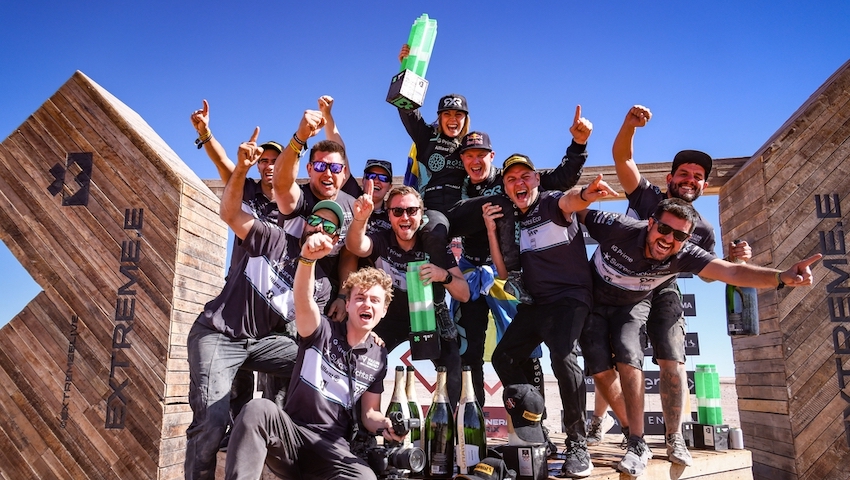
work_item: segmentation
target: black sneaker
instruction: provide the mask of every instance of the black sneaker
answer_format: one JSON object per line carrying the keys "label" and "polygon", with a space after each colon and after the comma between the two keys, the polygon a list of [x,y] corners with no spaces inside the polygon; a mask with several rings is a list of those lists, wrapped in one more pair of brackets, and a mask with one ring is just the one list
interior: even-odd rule
{"label": "black sneaker", "polygon": [[593,469],[593,465],[585,443],[572,441],[567,438],[567,447],[564,453],[565,459],[561,469],[561,475],[572,478],[581,478],[588,477],[591,473]]}
{"label": "black sneaker", "polygon": [[456,339],[458,335],[457,329],[446,304],[445,301],[434,302],[434,308],[436,320],[440,335],[443,339],[451,341]]}
{"label": "black sneaker", "polygon": [[504,287],[505,292],[513,296],[522,303],[527,304],[533,304],[534,301],[531,295],[525,290],[520,271],[510,271]]}
{"label": "black sneaker", "polygon": [[558,458],[558,449],[556,445],[552,442],[549,436],[549,432],[547,427],[541,425],[547,449],[547,458]]}

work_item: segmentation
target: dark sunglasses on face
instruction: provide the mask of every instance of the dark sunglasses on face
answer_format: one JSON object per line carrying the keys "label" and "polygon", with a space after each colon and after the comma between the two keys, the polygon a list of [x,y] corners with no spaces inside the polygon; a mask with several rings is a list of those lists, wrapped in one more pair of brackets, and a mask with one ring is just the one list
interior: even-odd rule
{"label": "dark sunglasses on face", "polygon": [[410,217],[414,216],[421,208],[417,206],[405,207],[407,208],[399,207],[394,207],[389,209],[395,217],[401,217],[405,213]]}
{"label": "dark sunglasses on face", "polygon": [[330,163],[322,161],[313,161],[312,166],[313,170],[317,172],[325,172],[329,168],[332,174],[339,174],[343,169],[345,165],[338,163]]}
{"label": "dark sunglasses on face", "polygon": [[338,226],[331,221],[323,218],[316,215],[310,215],[307,219],[307,224],[314,227],[317,226],[322,225],[322,229],[329,235],[333,235],[337,232]]}
{"label": "dark sunglasses on face", "polygon": [[377,178],[380,182],[388,183],[390,180],[389,176],[385,174],[382,174],[373,172],[369,172],[364,174],[365,179],[369,180],[373,180]]}
{"label": "dark sunglasses on face", "polygon": [[676,241],[683,242],[689,238],[692,235],[683,231],[677,230],[653,217],[655,222],[658,233],[665,236],[672,232],[673,236]]}

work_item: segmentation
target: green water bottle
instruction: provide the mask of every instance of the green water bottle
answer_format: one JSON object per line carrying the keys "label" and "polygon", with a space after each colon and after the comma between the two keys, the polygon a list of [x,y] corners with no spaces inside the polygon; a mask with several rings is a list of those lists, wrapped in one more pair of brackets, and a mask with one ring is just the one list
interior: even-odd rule
{"label": "green water bottle", "polygon": [[435,41],[437,30],[437,23],[435,19],[430,19],[427,14],[423,13],[412,25],[407,44],[410,48],[410,53],[402,62],[401,67],[401,71],[410,70],[419,76],[424,78],[426,73]]}
{"label": "green water bottle", "polygon": [[422,265],[426,263],[425,261],[409,262],[406,274],[411,332],[427,332],[436,331],[436,321],[434,309],[432,284],[424,285],[420,277],[419,271]]}
{"label": "green water bottle", "polygon": [[695,376],[695,383],[697,399],[699,423],[706,425],[718,425],[722,424],[722,415],[719,380],[719,375],[716,371],[715,365],[697,365]]}

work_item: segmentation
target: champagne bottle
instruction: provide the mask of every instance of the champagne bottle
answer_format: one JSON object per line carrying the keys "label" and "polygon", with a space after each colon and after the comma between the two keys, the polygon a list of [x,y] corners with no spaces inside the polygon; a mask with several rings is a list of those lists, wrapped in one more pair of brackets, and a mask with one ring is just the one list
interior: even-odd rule
{"label": "champagne bottle", "polygon": [[430,408],[426,417],[424,426],[426,462],[425,478],[449,479],[453,477],[454,463],[454,436],[453,413],[448,398],[446,387],[446,369],[443,365],[437,368],[437,385]]}
{"label": "champagne bottle", "polygon": [[470,474],[475,465],[485,458],[487,453],[486,438],[486,431],[483,413],[481,408],[477,401],[474,390],[470,366],[464,366],[462,374],[463,381],[460,401],[457,412],[456,424],[457,430],[457,463],[460,474]]}
{"label": "champagne bottle", "polygon": [[[730,336],[747,335],[751,336],[759,335],[758,302],[758,298],[757,289],[750,287],[740,287],[727,284],[725,288],[727,321],[727,332]],[[735,240],[732,244],[736,244],[741,240]],[[745,263],[737,259],[735,263]]]}
{"label": "champagne bottle", "polygon": [[[404,419],[405,418],[410,418],[409,408],[405,391],[405,370],[403,366],[397,366],[395,369],[395,381],[393,393],[385,415],[388,416],[392,412],[401,412]],[[406,435],[404,441],[404,445],[410,445],[411,440],[410,435]]]}
{"label": "champagne bottle", "polygon": [[[418,419],[421,421],[423,417],[421,408],[416,391],[415,384],[416,380],[415,375],[415,370],[413,366],[407,366],[406,393],[409,409],[411,419]],[[412,429],[409,436],[414,447],[422,448],[421,433],[421,427]]]}

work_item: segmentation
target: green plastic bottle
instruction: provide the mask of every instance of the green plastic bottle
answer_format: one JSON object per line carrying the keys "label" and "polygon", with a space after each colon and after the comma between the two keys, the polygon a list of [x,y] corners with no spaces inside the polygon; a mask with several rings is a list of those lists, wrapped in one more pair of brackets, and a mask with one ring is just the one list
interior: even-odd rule
{"label": "green plastic bottle", "polygon": [[719,376],[714,365],[697,365],[695,376],[695,382],[698,410],[698,415],[699,423],[706,425],[720,425],[723,423],[720,393]]}
{"label": "green plastic bottle", "polygon": [[402,62],[401,67],[401,71],[410,70],[420,77],[424,78],[427,70],[436,37],[437,29],[437,23],[435,19],[430,19],[427,14],[423,13],[420,17],[416,19],[412,26],[407,43],[410,48],[410,53]]}
{"label": "green plastic bottle", "polygon": [[410,314],[410,332],[431,332],[436,331],[436,321],[434,309],[433,290],[431,284],[423,285],[419,275],[419,269],[426,263],[425,261],[409,262],[406,276],[409,308]]}

